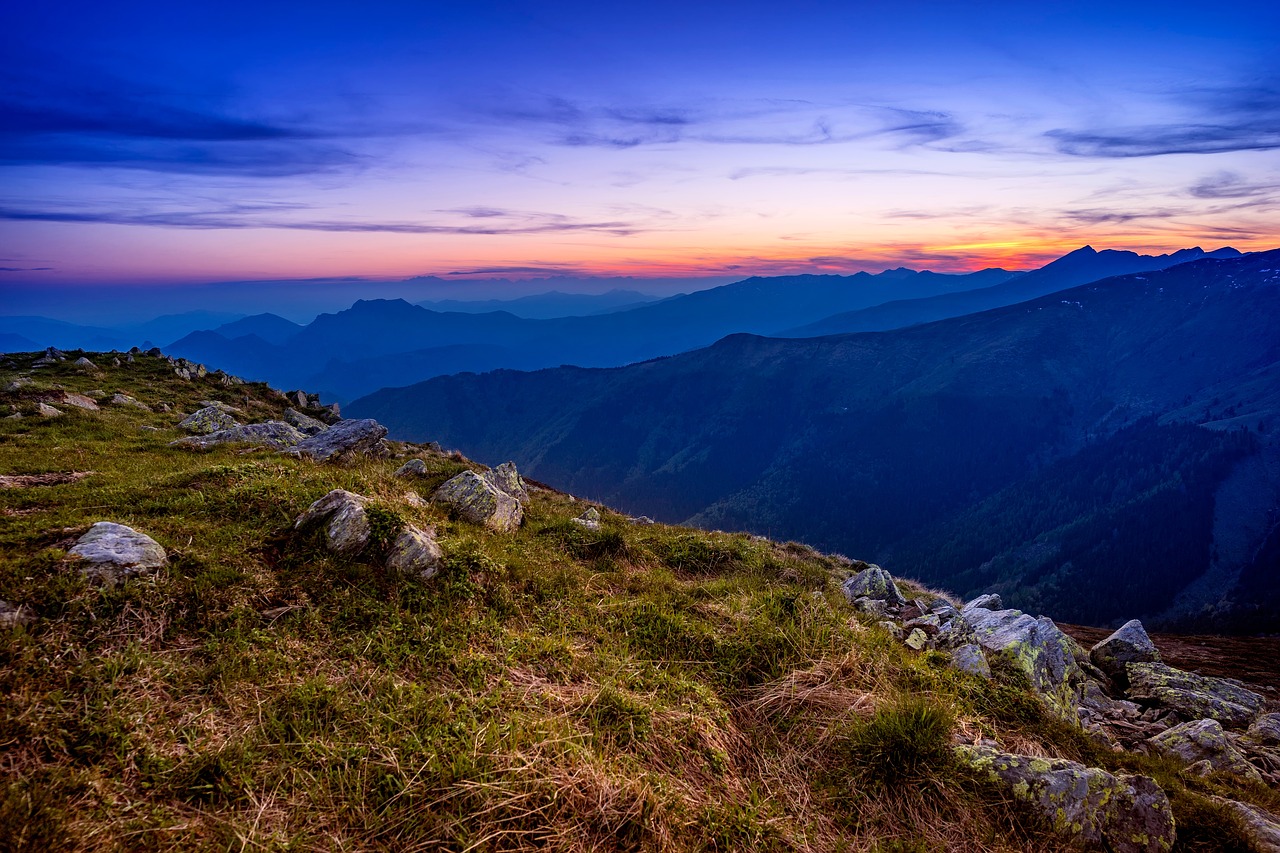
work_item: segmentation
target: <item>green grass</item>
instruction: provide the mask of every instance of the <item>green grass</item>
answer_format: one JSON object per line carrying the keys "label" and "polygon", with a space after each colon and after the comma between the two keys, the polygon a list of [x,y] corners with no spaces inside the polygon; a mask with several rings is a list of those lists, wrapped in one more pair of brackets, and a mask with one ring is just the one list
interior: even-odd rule
{"label": "green grass", "polygon": [[[22,371],[36,378],[0,404],[28,414],[43,391],[122,391],[171,412],[112,407],[50,419],[0,420],[0,473],[95,472],[74,484],[0,490],[0,598],[29,607],[40,621],[0,637],[0,850],[509,850],[781,850],[1054,849],[988,797],[948,773],[945,750],[952,724],[1082,758],[1090,748],[1079,733],[1054,723],[1011,677],[987,682],[954,673],[935,655],[914,655],[851,612],[836,584],[850,564],[800,545],[661,525],[634,525],[606,509],[598,532],[573,523],[583,504],[552,492],[535,492],[520,531],[500,536],[405,498],[410,489],[422,495],[472,463],[395,443],[396,457],[322,466],[260,450],[224,447],[203,454],[171,449],[178,420],[207,398],[230,403],[261,419],[282,414],[286,402],[264,386],[181,380],[159,359],[145,357],[92,375],[66,364],[29,372],[30,357],[0,361],[0,388]],[[293,531],[293,519],[333,487],[368,496],[375,543],[388,544],[405,523],[434,530],[446,558],[429,582],[391,576],[375,557],[344,560],[325,551],[315,531]],[[162,572],[109,588],[87,584],[65,553],[80,532],[99,519],[129,524],[159,540],[171,556]],[[1188,782],[1176,768],[1153,768],[1167,775],[1180,818],[1209,832],[1222,815],[1204,804],[1226,781]],[[392,475],[409,455],[425,459],[428,476],[405,481]],[[901,793],[927,776],[943,785],[933,800]],[[1118,768],[1121,757],[1089,755]],[[1234,794],[1268,803],[1263,792]]]}

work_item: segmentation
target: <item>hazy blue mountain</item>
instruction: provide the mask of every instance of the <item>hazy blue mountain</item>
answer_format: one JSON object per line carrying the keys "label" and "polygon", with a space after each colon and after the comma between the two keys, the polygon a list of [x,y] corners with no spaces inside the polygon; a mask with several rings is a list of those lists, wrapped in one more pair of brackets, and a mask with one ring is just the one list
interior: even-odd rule
{"label": "hazy blue mountain", "polygon": [[484,313],[498,311],[504,311],[526,319],[550,319],[573,316],[588,316],[632,308],[666,298],[628,290],[613,290],[602,294],[565,293],[554,291],[511,299],[489,299],[472,301],[457,299],[418,302],[418,306],[439,312]]}
{"label": "hazy blue mountain", "polygon": [[0,353],[19,352],[31,352],[45,349],[34,341],[21,335],[8,332],[0,332]]}
{"label": "hazy blue mountain", "polygon": [[141,346],[145,343],[152,345],[161,345],[196,331],[209,329],[243,317],[243,313],[206,310],[193,310],[180,313],[163,315],[143,322],[113,325],[113,328],[133,342],[130,346],[135,345]]}
{"label": "hazy blue mountain", "polygon": [[213,332],[225,338],[230,339],[251,335],[272,344],[282,344],[302,330],[304,326],[271,313],[263,313],[237,319],[214,328]]}
{"label": "hazy blue mountain", "polygon": [[[1246,535],[1213,515],[1214,501],[1265,465],[1280,426],[1274,378],[1280,367],[1280,251],[1223,260],[1209,259],[1106,280],[974,315],[889,332],[810,339],[773,339],[737,334],[694,352],[613,369],[565,368],[441,377],[406,388],[382,390],[347,406],[350,415],[376,417],[406,439],[442,441],[490,463],[512,458],[533,476],[571,491],[663,519],[800,539],[823,548],[884,559],[904,574],[933,579],[963,594],[992,583],[1010,591],[1010,602],[1047,602],[1054,616],[1102,621],[1136,614],[1169,620],[1187,614],[1192,604],[1239,612],[1250,604],[1233,597],[1242,578],[1263,577],[1262,589],[1280,584],[1276,570],[1252,566],[1262,542],[1229,565],[1216,563],[1220,535]],[[1211,567],[1221,580],[1206,594],[1190,590]],[[1273,479],[1271,496],[1252,499],[1262,514],[1280,506]],[[940,543],[933,551],[910,550],[912,542]]]}
{"label": "hazy blue mountain", "polygon": [[108,351],[112,349],[126,349],[136,343],[129,335],[113,329],[75,324],[39,316],[0,316],[0,333],[17,335],[38,343],[37,350],[52,346],[64,349],[74,349],[79,348],[100,351]]}
{"label": "hazy blue mountain", "polygon": [[779,331],[779,335],[789,337],[808,337],[866,331],[882,331],[974,313],[1021,302],[1071,287],[1113,276],[1156,270],[1199,259],[1240,257],[1240,253],[1230,247],[1207,253],[1197,247],[1159,256],[1149,256],[1127,251],[1110,250],[1096,251],[1090,246],[1085,246],[1037,270],[1031,271],[990,287],[958,293],[943,294],[915,299],[898,299],[868,308],[837,314],[811,324]]}

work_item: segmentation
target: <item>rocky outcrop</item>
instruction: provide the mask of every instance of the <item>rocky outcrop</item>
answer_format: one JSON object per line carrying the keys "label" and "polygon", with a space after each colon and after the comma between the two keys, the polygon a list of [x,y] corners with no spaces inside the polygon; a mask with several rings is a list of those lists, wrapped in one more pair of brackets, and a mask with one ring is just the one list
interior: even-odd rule
{"label": "rocky outcrop", "polygon": [[280,421],[268,421],[263,423],[240,425],[208,434],[189,437],[170,442],[170,446],[192,449],[208,449],[223,444],[236,443],[267,447],[282,450],[293,448],[305,439],[304,435],[288,424]]}
{"label": "rocky outcrop", "polygon": [[1104,849],[1121,853],[1166,853],[1172,849],[1176,836],[1172,811],[1167,797],[1154,781],[1144,776],[1113,775],[1103,770],[1060,759],[1037,758],[1004,753],[987,746],[956,746],[956,754],[961,762],[983,777],[1005,789],[1015,800],[1032,809],[1057,833],[1089,849]]}
{"label": "rocky outcrop", "polygon": [[432,494],[432,500],[450,506],[461,518],[499,532],[511,532],[519,527],[523,519],[523,509],[518,499],[498,488],[490,481],[471,471],[465,471],[445,482]]}
{"label": "rocky outcrop", "polygon": [[482,476],[497,488],[519,501],[523,505],[528,504],[528,493],[525,484],[514,463],[509,461],[485,472]]}
{"label": "rocky outcrop", "polygon": [[1093,646],[1090,652],[1090,659],[1100,670],[1123,686],[1128,683],[1126,667],[1132,663],[1158,663],[1161,659],[1158,651],[1138,619],[1129,621],[1108,637]]}
{"label": "rocky outcrop", "polygon": [[372,418],[341,421],[316,435],[304,438],[287,451],[291,454],[321,462],[336,462],[356,455],[375,453],[389,430]]}
{"label": "rocky outcrop", "polygon": [[1236,814],[1244,824],[1246,831],[1256,848],[1264,853],[1280,853],[1280,817],[1256,806],[1215,796],[1217,801],[1224,805]]}
{"label": "rocky outcrop", "polygon": [[329,425],[315,418],[309,416],[291,407],[285,410],[283,417],[284,421],[308,436],[314,436],[328,429]]}
{"label": "rocky outcrop", "polygon": [[602,525],[602,517],[598,509],[594,507],[590,507],[580,515],[570,520],[574,523],[588,530],[599,530]]}
{"label": "rocky outcrop", "polygon": [[1175,710],[1186,719],[1213,719],[1229,727],[1247,727],[1261,711],[1264,703],[1263,697],[1233,681],[1190,673],[1159,663],[1138,663],[1128,664],[1126,670],[1129,682],[1128,697],[1132,700],[1152,703]]}
{"label": "rocky outcrop", "polygon": [[990,666],[980,646],[975,643],[960,646],[951,651],[951,660],[953,668],[978,677],[990,679],[991,675]]}
{"label": "rocky outcrop", "polygon": [[436,575],[439,570],[443,556],[441,548],[431,536],[411,525],[407,525],[397,536],[387,554],[386,563],[387,568],[402,575],[416,576],[426,580]]}
{"label": "rocky outcrop", "polygon": [[179,422],[178,426],[185,431],[199,435],[208,435],[241,426],[240,422],[228,411],[229,407],[209,405],[196,411]]}
{"label": "rocky outcrop", "polygon": [[906,600],[898,589],[889,573],[877,565],[872,565],[846,580],[842,586],[843,593],[849,600],[868,599],[875,601],[883,601],[891,605],[906,605]]}
{"label": "rocky outcrop", "polygon": [[1260,716],[1251,724],[1247,732],[1248,737],[1255,742],[1265,746],[1280,746],[1280,713],[1268,713]]}
{"label": "rocky outcrop", "polygon": [[1076,660],[1085,654],[1077,643],[1065,634],[1047,617],[1034,617],[1014,609],[992,611],[979,607],[966,607],[963,612],[979,643],[990,654],[998,654],[1026,675],[1034,689],[1058,715],[1072,722],[1077,721],[1082,686],[1087,677]]}
{"label": "rocky outcrop", "polygon": [[68,553],[84,562],[80,572],[88,578],[107,583],[113,583],[130,577],[151,573],[163,566],[167,559],[167,553],[161,545],[148,536],[124,525],[103,521],[94,524],[89,531],[80,537]]}
{"label": "rocky outcrop", "polygon": [[326,545],[331,551],[348,556],[354,556],[363,551],[369,544],[372,530],[365,507],[367,502],[363,496],[337,488],[315,502],[295,521],[295,530],[302,530],[315,525],[324,524]]}
{"label": "rocky outcrop", "polygon": [[1229,772],[1257,782],[1262,782],[1262,776],[1243,753],[1234,745],[1220,723],[1210,718],[1185,723],[1166,730],[1150,738],[1149,742],[1159,753],[1176,756],[1191,765],[1190,770],[1204,774],[1214,771]]}

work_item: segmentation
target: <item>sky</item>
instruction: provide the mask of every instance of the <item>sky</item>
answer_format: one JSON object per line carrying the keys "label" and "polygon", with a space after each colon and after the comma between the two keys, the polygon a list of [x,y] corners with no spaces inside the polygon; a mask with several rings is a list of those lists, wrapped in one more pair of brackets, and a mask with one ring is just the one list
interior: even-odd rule
{"label": "sky", "polygon": [[442,277],[536,279],[552,276],[688,277],[877,270],[901,265],[945,271],[1034,267],[1081,245],[1160,252],[1193,245],[1254,250],[1280,246],[1280,3],[786,2],[281,2],[45,2],[4,4],[0,19],[0,285],[150,285],[262,279]]}

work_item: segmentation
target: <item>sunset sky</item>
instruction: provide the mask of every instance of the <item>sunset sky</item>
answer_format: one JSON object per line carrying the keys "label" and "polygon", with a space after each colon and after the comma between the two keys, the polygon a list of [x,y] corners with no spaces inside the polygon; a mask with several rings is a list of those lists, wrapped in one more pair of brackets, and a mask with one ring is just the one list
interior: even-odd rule
{"label": "sunset sky", "polygon": [[1280,246],[1280,3],[849,3],[803,2],[491,3],[371,2],[5,3],[0,30],[6,60],[0,75],[0,283],[150,283],[334,276],[397,278],[426,274],[691,276],[918,267],[942,270],[1034,266],[1080,245],[1162,251],[1193,245],[1260,249]]}

